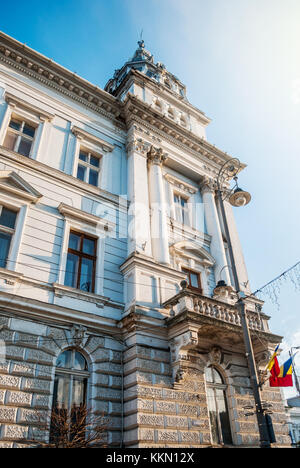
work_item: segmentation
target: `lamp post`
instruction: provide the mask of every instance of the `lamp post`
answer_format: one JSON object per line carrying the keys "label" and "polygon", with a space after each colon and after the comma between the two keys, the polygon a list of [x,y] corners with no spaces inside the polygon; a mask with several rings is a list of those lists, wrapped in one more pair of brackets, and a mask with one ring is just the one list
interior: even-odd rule
{"label": "lamp post", "polygon": [[[247,319],[244,300],[245,295],[240,289],[240,285],[234,255],[224,205],[224,201],[228,196],[229,202],[232,206],[238,207],[247,205],[251,199],[251,195],[238,187],[237,180],[237,175],[240,169],[240,161],[236,157],[226,162],[220,169],[217,179],[217,196],[221,212],[228,248],[230,258],[235,290],[238,296],[237,307],[239,308],[243,333],[245,347],[254,399],[260,438],[260,448],[271,448],[269,431],[270,423],[267,419],[261,400],[260,389],[250,334]],[[223,195],[224,183],[230,180],[233,177],[236,184],[229,194]]]}

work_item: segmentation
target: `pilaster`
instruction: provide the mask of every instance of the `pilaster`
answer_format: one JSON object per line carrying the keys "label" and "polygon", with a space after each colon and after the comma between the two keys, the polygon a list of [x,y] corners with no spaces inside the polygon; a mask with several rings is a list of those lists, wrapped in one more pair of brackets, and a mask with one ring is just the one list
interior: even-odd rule
{"label": "pilaster", "polygon": [[166,207],[165,195],[164,191],[162,171],[162,166],[168,156],[163,152],[162,148],[154,148],[152,145],[147,155],[149,171],[149,189],[151,213],[151,230],[152,250],[154,259],[160,263],[170,265],[169,247],[168,242],[168,233]]}
{"label": "pilaster", "polygon": [[216,261],[215,268],[215,276],[216,284],[220,279],[225,280],[229,286],[231,282],[228,268],[223,268],[227,266],[227,261],[220,224],[215,199],[215,186],[213,181],[207,178],[203,180],[200,187],[203,199],[205,216],[207,231],[211,238],[211,247],[210,245],[211,254]]}

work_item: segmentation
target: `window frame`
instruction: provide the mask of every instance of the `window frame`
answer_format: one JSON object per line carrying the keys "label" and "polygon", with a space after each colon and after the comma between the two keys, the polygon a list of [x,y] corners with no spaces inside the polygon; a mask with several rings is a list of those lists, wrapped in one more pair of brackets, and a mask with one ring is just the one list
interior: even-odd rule
{"label": "window frame", "polygon": [[[83,404],[87,407],[89,387],[89,380],[91,377],[91,373],[89,367],[88,361],[85,356],[81,351],[76,348],[72,347],[64,350],[57,356],[55,367],[52,398],[51,413],[52,414],[57,410],[61,410],[66,409],[70,413],[74,407],[73,397],[74,381],[78,379],[82,380],[83,386],[83,402],[79,405]],[[58,386],[56,386],[56,380],[60,377],[68,379],[69,385],[67,399],[67,408],[59,408],[55,405],[58,400]],[[72,360],[72,365],[70,368],[58,367],[57,365],[59,357],[66,352],[72,352],[71,362]],[[80,354],[82,358],[84,358],[86,365],[86,370],[79,370],[74,368],[75,357],[76,353]],[[50,427],[50,431],[49,436],[50,440],[54,436],[52,427]]]}
{"label": "window frame", "polygon": [[[189,208],[190,202],[190,198],[175,190],[173,192],[174,215],[174,219],[179,223],[185,226],[191,227],[191,219],[190,206]],[[179,197],[180,201],[180,204],[175,201],[175,197]],[[178,209],[180,209],[180,219],[178,219]],[[184,207],[181,202],[182,200],[186,203]],[[186,221],[186,215],[188,219]]]}
{"label": "window frame", "polygon": [[[102,159],[103,155],[93,150],[82,145],[81,145],[79,149],[77,164],[76,178],[94,187],[100,187],[100,177],[102,170]],[[89,181],[90,171],[91,169],[98,173],[97,181],[96,185],[90,183]],[[78,176],[78,169],[80,165],[86,169],[85,174],[84,180],[80,179]],[[90,163],[91,157],[98,159],[99,163],[98,167],[93,165]],[[81,153],[85,153],[86,154],[88,158],[88,162],[84,161],[80,158]]]}
{"label": "window frame", "polygon": [[[0,262],[0,267],[6,269],[9,263],[13,244],[14,238],[16,231],[17,228],[19,211],[17,209],[13,209],[4,204],[2,204],[0,199],[0,215],[1,217],[3,207],[4,208],[16,214],[14,225],[14,228],[10,228],[1,224],[0,225],[0,233],[2,233],[6,234],[10,236],[10,240],[9,247],[6,258],[2,259],[0,257]],[[3,260],[5,266],[1,266],[1,264],[2,260]]]}
{"label": "window frame", "polygon": [[[205,379],[206,389],[212,389],[214,396],[214,402],[216,410],[218,436],[218,440],[217,444],[222,445],[233,445],[233,437],[232,432],[231,421],[228,404],[227,391],[228,386],[224,381],[223,376],[217,367],[213,365],[209,365],[206,370],[210,368],[217,373],[220,378],[222,383],[208,381],[205,374]],[[216,393],[217,389],[223,392],[224,404],[225,404],[227,419],[228,417],[228,426],[230,438],[230,442],[224,442],[224,436],[220,416],[220,412],[218,406],[218,397]],[[209,401],[208,403],[208,408],[209,418],[210,420],[210,416]],[[211,436],[213,440],[212,429],[211,431]],[[209,396],[206,391],[207,399]],[[213,443],[217,441],[212,440]]]}
{"label": "window frame", "polygon": [[[38,129],[38,125],[36,122],[34,123],[28,119],[25,118],[21,115],[12,114],[10,117],[5,134],[4,133],[3,144],[4,148],[10,151],[13,151],[25,157],[30,158],[32,157],[33,150],[35,142]],[[28,155],[23,154],[19,151],[22,140],[30,141],[30,149]],[[13,148],[9,148],[4,144],[6,139],[8,135],[16,135],[16,140]],[[23,131],[26,124],[34,129],[34,133],[33,137],[26,135]],[[9,125],[14,121],[20,123],[20,128],[18,131]]]}
{"label": "window frame", "polygon": [[1,123],[0,124],[0,144],[2,147],[8,130],[10,121],[13,119],[25,121],[31,126],[35,127],[35,133],[29,156],[24,156],[20,153],[16,152],[19,156],[37,160],[39,159],[39,154],[43,145],[43,141],[46,129],[46,125],[54,119],[54,115],[31,103],[27,102],[21,98],[6,91],[5,94],[5,99],[7,106]]}
{"label": "window frame", "polygon": [[[192,290],[201,294],[203,294],[203,289],[201,277],[201,273],[198,271],[184,267],[182,267],[182,272],[188,275],[188,284],[189,282],[188,288]],[[191,276],[191,273],[197,276],[198,283],[198,287],[196,287],[192,286],[191,279],[190,274]]]}
{"label": "window frame", "polygon": [[[76,230],[71,228],[69,233],[67,255],[66,269],[67,271],[68,255],[69,253],[74,255],[79,258],[78,269],[76,273],[77,276],[76,281],[76,287],[73,288],[82,291],[86,291],[80,288],[81,268],[82,262],[82,258],[86,258],[93,261],[92,282],[91,289],[85,292],[95,293],[96,274],[97,258],[98,239],[88,234]],[[94,255],[87,254],[82,251],[83,243],[84,239],[94,240]],[[76,234],[74,235],[80,236],[80,250],[76,250],[69,247],[70,243],[70,238],[71,234]],[[66,281],[66,274],[65,276],[64,284]]]}

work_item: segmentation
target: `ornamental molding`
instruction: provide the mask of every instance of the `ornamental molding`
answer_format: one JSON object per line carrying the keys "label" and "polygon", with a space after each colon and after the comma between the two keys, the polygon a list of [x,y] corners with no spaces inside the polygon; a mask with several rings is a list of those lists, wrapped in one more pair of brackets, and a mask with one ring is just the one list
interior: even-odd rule
{"label": "ornamental molding", "polygon": [[195,348],[198,344],[198,331],[194,329],[190,329],[184,332],[177,336],[173,338],[170,342],[171,357],[173,364],[180,360],[185,358],[188,350]]}
{"label": "ornamental molding", "polygon": [[38,107],[33,105],[18,97],[6,91],[5,94],[5,99],[8,104],[12,107],[15,108],[15,107],[27,110],[32,113],[38,116],[40,120],[43,120],[50,121],[54,118],[54,114],[48,112]]}
{"label": "ornamental molding", "polygon": [[170,247],[170,253],[177,256],[182,257],[191,258],[191,252],[194,252],[193,257],[207,269],[207,274],[210,275],[210,269],[216,264],[215,260],[207,250],[202,247],[199,243],[192,240],[184,240],[177,242]]}
{"label": "ornamental molding", "polygon": [[85,327],[81,325],[76,325],[74,324],[69,332],[68,330],[67,333],[69,336],[70,345],[82,348],[84,348],[85,345],[88,338],[87,331],[87,327]]}
{"label": "ornamental molding", "polygon": [[42,197],[42,195],[20,176],[14,171],[0,171],[0,190],[11,195],[17,196],[17,197],[27,201],[28,202],[36,204]]}
{"label": "ornamental molding", "polygon": [[[201,164],[204,171],[211,174],[211,177],[217,177],[220,167],[232,157],[221,151],[202,138],[198,137],[183,127],[178,126],[175,122],[168,119],[168,121],[154,112],[152,107],[147,106],[135,96],[128,92],[125,104],[125,115],[128,127],[133,126],[137,126],[144,129],[144,133],[155,134],[157,138],[161,138],[163,140],[196,157]],[[242,164],[242,170],[246,165]]]}
{"label": "ornamental molding", "polygon": [[215,192],[217,189],[217,184],[215,180],[211,178],[207,177],[203,177],[202,181],[200,183],[200,190],[202,195],[205,193],[215,193]]}
{"label": "ornamental molding", "polygon": [[146,158],[149,151],[151,147],[151,143],[150,143],[146,141],[141,138],[133,138],[128,141],[126,148],[128,156],[132,153],[138,153],[142,155],[142,156]]}
{"label": "ornamental molding", "polygon": [[198,192],[198,188],[168,173],[167,172],[164,176],[164,177],[174,188],[184,192],[189,196],[194,194]]}
{"label": "ornamental molding", "polygon": [[147,87],[158,97],[164,100],[169,104],[176,106],[181,112],[192,115],[199,120],[203,125],[207,126],[211,121],[205,114],[205,113],[191,104],[185,97],[181,96],[177,93],[167,88],[162,84],[155,81],[151,78],[145,75],[137,70],[132,69],[128,74],[122,84],[123,87],[128,81],[127,87],[130,88],[132,83],[136,83],[144,88],[146,83]]}
{"label": "ornamental molding", "polygon": [[111,231],[115,228],[115,224],[105,219],[100,217],[70,206],[63,203],[59,203],[58,210],[66,219],[77,220],[86,224],[90,224],[98,228],[99,227],[106,231]]}
{"label": "ornamental molding", "polygon": [[109,143],[94,135],[93,135],[86,131],[76,126],[72,126],[72,133],[78,138],[84,140],[88,140],[100,147],[104,152],[111,152],[114,150],[115,146]]}
{"label": "ornamental molding", "polygon": [[99,308],[103,309],[107,305],[109,304],[110,300],[108,297],[103,296],[81,290],[76,289],[56,283],[53,283],[52,285],[55,296],[60,298],[67,297],[95,304]]}
{"label": "ornamental molding", "polygon": [[167,153],[164,153],[162,148],[155,148],[152,144],[147,154],[147,158],[148,164],[152,164],[161,166],[165,163],[168,158],[168,157]]}
{"label": "ornamental molding", "polygon": [[[30,48],[3,33],[0,33],[0,61],[54,89],[60,93],[65,95],[104,116],[113,120],[119,118],[121,113],[122,107],[113,96],[107,93],[98,87],[92,84]],[[117,123],[121,124],[120,119]]]}

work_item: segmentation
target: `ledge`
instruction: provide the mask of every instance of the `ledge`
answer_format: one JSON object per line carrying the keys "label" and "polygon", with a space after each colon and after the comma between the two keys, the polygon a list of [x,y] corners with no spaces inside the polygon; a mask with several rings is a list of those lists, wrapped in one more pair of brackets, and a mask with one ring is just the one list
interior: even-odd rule
{"label": "ledge", "polygon": [[65,296],[95,304],[98,308],[102,308],[109,303],[110,299],[107,297],[103,296],[77,289],[62,285],[57,283],[53,283],[53,288],[55,296],[60,297]]}
{"label": "ledge", "polygon": [[58,208],[58,210],[64,217],[74,219],[80,220],[82,222],[93,225],[98,227],[102,227],[106,231],[111,231],[115,228],[115,224],[105,219],[92,214],[86,212],[76,208],[74,208],[65,204],[61,203]]}

